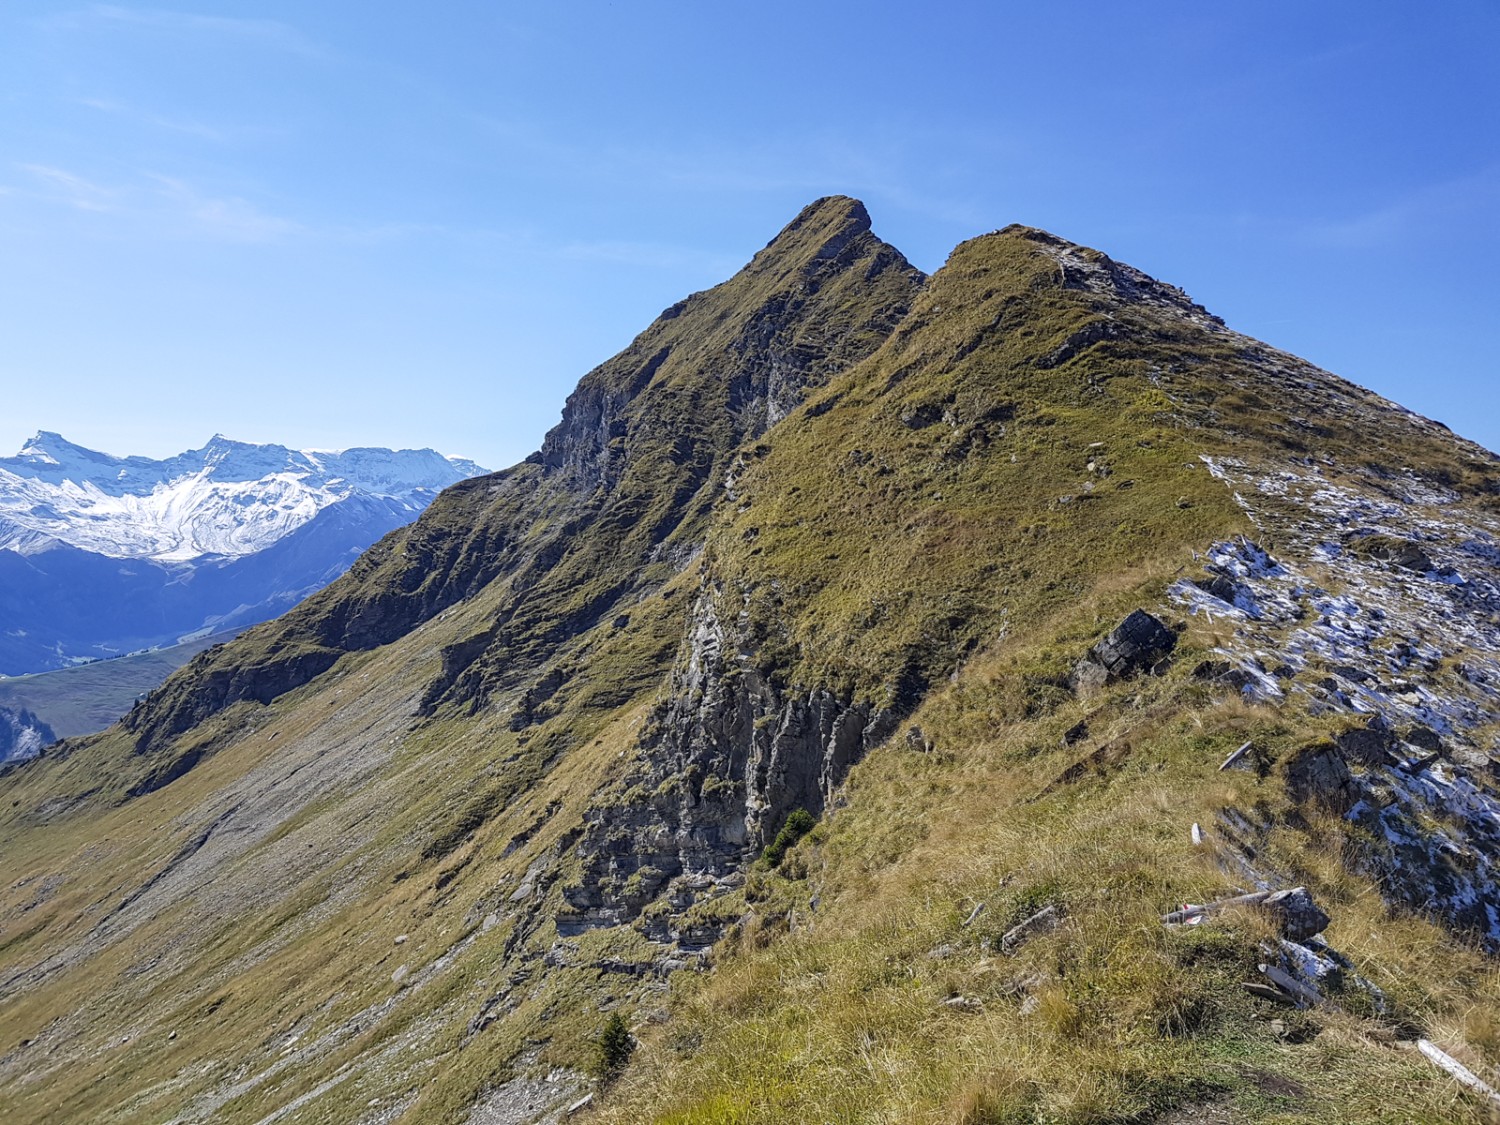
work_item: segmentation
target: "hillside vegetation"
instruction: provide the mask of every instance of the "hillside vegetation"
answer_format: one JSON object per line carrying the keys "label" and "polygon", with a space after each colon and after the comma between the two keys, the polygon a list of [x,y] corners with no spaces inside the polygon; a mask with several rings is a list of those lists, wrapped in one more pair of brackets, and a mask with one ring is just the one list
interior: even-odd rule
{"label": "hillside vegetation", "polygon": [[[862,205],[818,200],[732,280],[672,307],[622,353],[585,377],[538,454],[510,470],[457,485],[318,596],[190,663],[114,728],[5,775],[0,814],[0,1107],[32,1121],[452,1121],[869,1122],[1485,1120],[1485,1099],[1457,1085],[1412,1046],[1431,1038],[1493,1082],[1500,1061],[1495,690],[1500,689],[1500,468],[1490,454],[1348,383],[1231,331],[1176,289],[1046,233],[1015,226],[964,243],[930,280],[872,234]],[[1230,907],[1195,925],[1162,925],[1181,904],[1304,885],[1330,918],[1322,937],[1288,936],[1265,909]],[[1167,625],[1170,653],[1107,675],[1090,651],[1137,608]],[[1268,961],[1320,992],[1317,1006],[1252,994]]]}

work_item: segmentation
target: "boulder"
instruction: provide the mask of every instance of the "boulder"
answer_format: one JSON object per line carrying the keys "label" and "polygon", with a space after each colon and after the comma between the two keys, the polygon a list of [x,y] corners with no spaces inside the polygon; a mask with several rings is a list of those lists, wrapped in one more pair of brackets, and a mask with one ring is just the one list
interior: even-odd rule
{"label": "boulder", "polygon": [[1303,942],[1322,932],[1332,919],[1317,905],[1305,887],[1300,886],[1274,893],[1263,901],[1260,907],[1276,921],[1280,935],[1291,942]]}
{"label": "boulder", "polygon": [[1303,748],[1289,763],[1286,776],[1289,795],[1299,804],[1315,804],[1337,815],[1346,814],[1361,797],[1361,791],[1338,748],[1331,743],[1316,743]]}
{"label": "boulder", "polygon": [[1070,677],[1070,683],[1075,691],[1085,694],[1141,670],[1153,670],[1175,647],[1176,635],[1154,615],[1138,609],[1091,649],[1086,658],[1076,665]]}
{"label": "boulder", "polygon": [[1176,637],[1158,618],[1140,609],[1130,614],[1121,624],[1091,650],[1090,658],[1115,676],[1123,676],[1140,669],[1151,667],[1175,647]]}
{"label": "boulder", "polygon": [[1407,729],[1403,736],[1403,740],[1409,744],[1431,753],[1440,753],[1444,748],[1440,736],[1429,727],[1421,724],[1416,724]]}
{"label": "boulder", "polygon": [[1391,731],[1383,726],[1377,727],[1373,725],[1365,728],[1358,728],[1342,732],[1335,737],[1335,743],[1346,761],[1372,768],[1390,765],[1393,761],[1392,753],[1396,740]]}

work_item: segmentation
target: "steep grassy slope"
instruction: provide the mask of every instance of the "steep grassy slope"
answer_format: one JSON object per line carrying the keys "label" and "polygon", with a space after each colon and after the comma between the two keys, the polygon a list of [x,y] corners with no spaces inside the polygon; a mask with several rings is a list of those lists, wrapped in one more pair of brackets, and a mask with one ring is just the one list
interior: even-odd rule
{"label": "steep grassy slope", "polygon": [[[627,351],[586,378],[537,458],[457,487],[317,599],[197,661],[113,732],[13,774],[0,804],[0,853],[14,879],[0,897],[0,1103],[26,1120],[526,1121],[580,1097],[606,1012],[626,1014],[644,1047],[587,1112],[608,1121],[1482,1120],[1481,1110],[1403,1043],[1431,1033],[1479,1068],[1500,1065],[1500,984],[1483,943],[1495,781],[1486,771],[1500,656],[1491,591],[1500,473],[1493,458],[1365,392],[1228,330],[1175,289],[1052,236],[1017,226],[965,243],[925,286],[846,199],[815,203],[736,279],[671,309]],[[1159,917],[1181,902],[1301,881],[1331,912],[1328,940],[1351,961],[1320,1010],[1277,1009],[1239,987],[1280,951],[1264,917],[1249,910],[1173,931]],[[1074,666],[1127,612],[1142,605],[1178,627],[1170,664],[1086,691]],[[1340,748],[1377,713],[1414,739],[1419,711],[1446,757],[1416,766],[1394,734],[1360,761]],[[1317,638],[1352,614],[1363,622],[1367,675]],[[821,819],[776,865],[756,858],[800,807]],[[1010,949],[1006,930],[1050,904],[1061,923]],[[1422,536],[1435,568],[1407,580],[1399,533]],[[1248,738],[1253,769],[1218,773],[1218,762]],[[1381,831],[1400,841],[1410,880],[1376,848]],[[1380,502],[1379,543],[1348,513]],[[1421,651],[1408,660],[1388,631],[1400,627]]]}

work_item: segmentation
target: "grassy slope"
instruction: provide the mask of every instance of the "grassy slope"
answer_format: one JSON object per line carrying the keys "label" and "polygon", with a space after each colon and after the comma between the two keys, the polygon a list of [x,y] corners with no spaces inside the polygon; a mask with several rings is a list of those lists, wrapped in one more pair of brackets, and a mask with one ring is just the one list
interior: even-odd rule
{"label": "grassy slope", "polygon": [[39,674],[0,679],[0,706],[29,709],[49,725],[61,739],[100,732],[122,717],[139,696],[159,686],[173,672],[205,649],[226,641],[233,634],[219,634],[165,648]]}
{"label": "grassy slope", "polygon": [[[800,673],[878,694],[909,654],[949,678],[915,717],[938,752],[913,755],[899,736],[854,771],[845,807],[747,895],[751,917],[711,978],[680,983],[670,1023],[641,1029],[646,1050],[594,1119],[627,1122],[1152,1120],[1176,1107],[1213,1101],[1228,1120],[1480,1120],[1478,1108],[1396,1038],[1426,1027],[1457,1032],[1500,1063],[1493,1011],[1500,989],[1494,965],[1426,922],[1392,917],[1370,885],[1339,863],[1337,824],[1306,834],[1278,828],[1266,864],[1310,884],[1336,916],[1328,936],[1393,998],[1394,1013],[1377,1020],[1355,996],[1348,1012],[1286,1015],[1244,995],[1264,932],[1252,917],[1185,933],[1164,930],[1157,916],[1178,901],[1203,901],[1233,889],[1189,839],[1188,827],[1228,804],[1276,818],[1288,804],[1277,776],[1219,775],[1216,763],[1249,736],[1276,759],[1328,726],[1298,710],[1251,707],[1193,681],[1188,672],[1217,639],[1195,625],[1171,674],[1079,702],[1059,682],[1090,642],[1137,604],[1161,609],[1162,591],[1210,541],[1250,529],[1229,493],[1200,467],[1197,453],[1301,454],[1295,407],[1320,402],[1318,451],[1348,466],[1406,464],[1427,476],[1493,495],[1494,463],[1328,377],[1300,402],[1277,393],[1280,359],[1242,339],[1143,310],[1105,309],[1051,284],[1055,262],[1022,230],[961,246],[888,347],[772,436],[768,453],[743,487],[751,502],[726,520],[709,547],[725,576],[776,604]],[[1136,331],[1046,370],[1034,363],[1098,313],[1135,321]],[[1000,933],[1047,902],[1066,908],[1067,925],[1010,959],[994,949]],[[1068,786],[1051,784],[1074,762],[1107,745],[1117,763]],[[957,423],[909,429],[900,420],[925,404],[950,407]],[[1015,407],[1006,427],[968,428],[1000,402]],[[1090,739],[1069,749],[1061,733],[1087,717]],[[943,1006],[955,994],[980,1002],[978,1013]],[[911,328],[943,309],[942,334]],[[1290,1040],[1269,1030],[1278,1013],[1291,1025]],[[976,903],[987,905],[972,928],[960,926]]]}
{"label": "grassy slope", "polygon": [[[538,461],[446,491],[414,526],[387,537],[323,594],[189,666],[132,716],[130,723],[9,777],[0,816],[0,853],[13,880],[0,896],[0,1043],[25,1044],[0,1057],[0,1099],[33,1120],[153,1120],[173,1114],[248,1121],[333,1082],[319,1097],[320,1112],[351,1120],[373,1095],[412,1100],[419,1120],[461,1120],[468,1104],[534,1042],[565,1063],[585,1059],[593,1005],[612,987],[639,999],[648,985],[629,976],[601,989],[596,969],[544,968],[548,885],[514,900],[529,868],[555,853],[620,758],[683,633],[683,560],[696,546],[736,434],[763,428],[768,398],[800,395],[789,375],[815,386],[880,340],[921,277],[870,234],[857,203],[831,199],[811,208],[737,278],[670,311],[626,352],[587,377]],[[567,684],[517,731],[511,718],[528,686],[555,670]],[[594,938],[590,956],[641,957],[640,937],[629,932]],[[471,1029],[496,997],[526,988],[498,1023]],[[179,764],[193,767],[152,793],[124,799]],[[286,1054],[291,1035],[308,1045]]]}
{"label": "grassy slope", "polygon": [[[1249,1120],[1464,1120],[1446,1084],[1386,1041],[1423,1020],[1486,1042],[1468,1008],[1500,999],[1490,966],[1423,923],[1388,919],[1373,890],[1302,833],[1280,833],[1274,858],[1335,906],[1334,938],[1399,1001],[1398,1021],[1326,1015],[1288,1017],[1292,1032],[1325,1028],[1298,1045],[1275,1039],[1238,988],[1258,935],[1253,922],[1172,935],[1154,921],[1166,904],[1213,894],[1224,880],[1188,847],[1186,827],[1222,804],[1281,801],[1276,781],[1212,773],[1223,752],[1251,733],[1277,750],[1317,732],[1306,715],[1249,709],[1190,682],[1191,654],[1213,638],[1189,631],[1176,671],[1082,704],[1058,685],[1073,658],[1131,607],[1150,603],[1208,541],[1247,528],[1236,504],[1196,461],[1200,450],[1298,451],[1286,396],[1254,395],[1267,377],[1242,340],[1063,283],[1055,245],[1015,229],[964,245],[886,346],[746,452],[735,506],[682,508],[713,529],[701,561],[627,590],[623,616],[554,643],[534,671],[570,669],[547,714],[519,732],[507,720],[528,683],[475,669],[491,704],[472,715],[454,699],[420,723],[412,714],[435,680],[460,685],[443,653],[507,620],[533,570],[512,569],[467,601],[446,602],[466,557],[533,560],[547,543],[545,521],[509,547],[533,465],[514,470],[512,493],[450,492],[414,530],[387,540],[312,610],[255,631],[214,669],[345,641],[330,672],[266,704],[233,703],[176,740],[174,754],[209,747],[198,766],[159,791],[119,803],[146,767],[121,729],[9,780],[0,812],[0,997],[0,1105],[22,1121],[259,1120],[302,1097],[307,1120],[462,1121],[472,1100],[525,1063],[583,1065],[606,1007],[664,1016],[654,978],[597,967],[647,964],[652,952],[629,926],[587,934],[568,964],[547,963],[558,884],[529,886],[633,753],[638,726],[682,637],[686,604],[704,581],[745,593],[762,658],[787,680],[887,701],[915,678],[937,685],[916,717],[938,750],[911,755],[898,737],[854,772],[845,809],[719,908],[754,914],[710,976],[677,975],[668,1023],[636,1023],[648,1045],[597,1116],[618,1121],[954,1121],[1143,1119],[1178,1101],[1222,1097]],[[1317,439],[1349,464],[1395,449],[1427,473],[1463,483],[1485,470],[1468,452],[1378,414]],[[988,947],[1011,920],[1049,899],[1068,907],[1067,926],[1008,960]],[[1033,800],[1081,754],[1122,734],[1132,749],[1109,770]],[[582,543],[534,607],[537,629],[569,601],[598,544]],[[354,642],[361,621],[402,606],[421,600],[418,628],[368,651]],[[1136,330],[1044,367],[1037,363],[1100,318],[1127,320]],[[1091,742],[1064,751],[1060,733],[1088,714]],[[1033,974],[1039,1009],[1023,1018],[1016,979]],[[979,1014],[941,1006],[953,991],[980,1001]],[[165,700],[182,699],[204,667],[179,679]],[[48,959],[77,946],[79,958],[48,972]],[[973,927],[959,926],[976,901],[988,904]],[[642,468],[642,503],[661,482]]]}

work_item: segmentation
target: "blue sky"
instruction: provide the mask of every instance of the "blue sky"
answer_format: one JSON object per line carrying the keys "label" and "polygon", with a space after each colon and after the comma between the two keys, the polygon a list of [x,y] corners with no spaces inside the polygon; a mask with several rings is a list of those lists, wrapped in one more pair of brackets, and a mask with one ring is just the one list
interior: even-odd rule
{"label": "blue sky", "polygon": [[1500,317],[1500,5],[1493,0],[1404,3],[965,3],[515,3],[312,0],[150,5],[6,1],[0,25],[0,453],[42,428],[109,452],[162,455],[200,444],[212,433],[306,447],[431,446],[501,467],[535,449],[579,376],[623,346],[667,304],[727,277],[813,197],[840,191],[866,200],[879,234],[931,271],[959,240],[1016,221],[1044,227],[1175,282],[1230,323],[1500,448],[1495,336]]}

